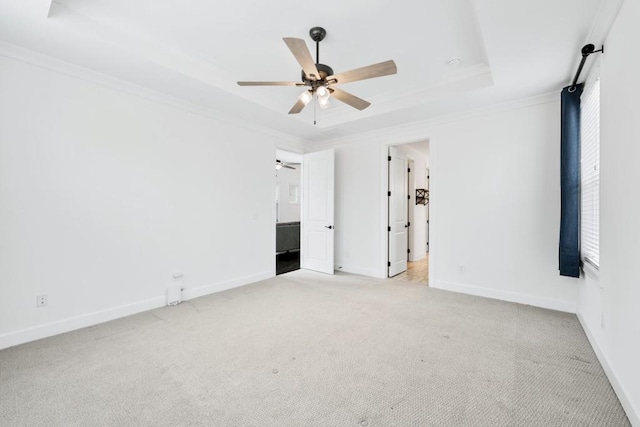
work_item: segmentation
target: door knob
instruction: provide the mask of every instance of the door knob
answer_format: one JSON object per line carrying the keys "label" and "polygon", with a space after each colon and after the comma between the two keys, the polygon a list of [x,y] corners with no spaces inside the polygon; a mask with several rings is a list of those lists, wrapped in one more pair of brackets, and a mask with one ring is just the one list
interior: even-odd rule
{"label": "door knob", "polygon": [[325,226],[325,228],[332,229],[333,229],[333,226],[331,225],[327,226]]}

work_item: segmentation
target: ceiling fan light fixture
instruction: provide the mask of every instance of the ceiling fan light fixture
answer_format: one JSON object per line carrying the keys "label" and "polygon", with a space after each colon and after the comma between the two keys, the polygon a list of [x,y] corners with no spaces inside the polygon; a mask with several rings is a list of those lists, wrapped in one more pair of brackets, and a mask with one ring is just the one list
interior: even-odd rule
{"label": "ceiling fan light fixture", "polygon": [[311,100],[313,96],[311,92],[307,90],[308,91],[303,92],[299,97],[300,101],[306,106]]}
{"label": "ceiling fan light fixture", "polygon": [[330,106],[329,97],[321,98],[319,96],[318,101],[319,105],[321,109],[325,109],[329,107]]}
{"label": "ceiling fan light fixture", "polygon": [[329,90],[325,87],[324,86],[320,86],[316,89],[316,93],[318,97],[319,101],[324,100],[328,100],[330,94]]}

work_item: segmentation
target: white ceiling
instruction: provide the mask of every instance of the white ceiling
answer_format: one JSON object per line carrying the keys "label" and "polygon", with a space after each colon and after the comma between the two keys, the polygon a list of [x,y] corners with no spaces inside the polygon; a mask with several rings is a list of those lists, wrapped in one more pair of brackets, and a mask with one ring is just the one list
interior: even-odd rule
{"label": "white ceiling", "polygon": [[[0,0],[0,40],[216,111],[221,111],[311,142],[459,112],[556,91],[568,83],[603,0],[557,0],[517,1],[491,0],[325,0],[320,7],[306,8],[302,2],[290,0],[215,2],[208,0],[55,0]],[[313,126],[313,108],[311,104],[299,115],[287,115],[302,89],[295,87],[238,87],[236,80],[300,80],[300,69],[281,37],[304,38],[315,57],[315,49],[307,30],[319,24],[329,33],[320,48],[320,60],[339,72],[391,59],[397,63],[398,75],[347,84],[340,87],[373,103],[369,108],[361,112],[334,100],[329,110],[317,110],[318,124]],[[457,56],[463,60],[459,66],[447,66],[446,60]]]}

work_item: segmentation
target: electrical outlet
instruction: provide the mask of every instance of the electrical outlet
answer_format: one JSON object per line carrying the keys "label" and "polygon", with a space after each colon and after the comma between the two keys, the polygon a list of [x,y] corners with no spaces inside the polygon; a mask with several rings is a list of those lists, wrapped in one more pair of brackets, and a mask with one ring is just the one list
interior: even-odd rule
{"label": "electrical outlet", "polygon": [[42,294],[44,295],[38,295],[37,298],[37,307],[43,307],[48,305],[48,295],[46,294]]}

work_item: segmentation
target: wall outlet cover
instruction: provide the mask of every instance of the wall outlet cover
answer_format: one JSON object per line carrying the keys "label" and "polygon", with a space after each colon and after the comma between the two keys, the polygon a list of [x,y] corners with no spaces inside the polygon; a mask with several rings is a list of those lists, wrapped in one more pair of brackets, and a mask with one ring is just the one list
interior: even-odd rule
{"label": "wall outlet cover", "polygon": [[176,305],[182,302],[182,286],[178,285],[174,285],[167,288],[167,305]]}
{"label": "wall outlet cover", "polygon": [[43,295],[39,295],[37,296],[37,300],[36,307],[43,307],[48,305],[48,295],[44,294]]}

